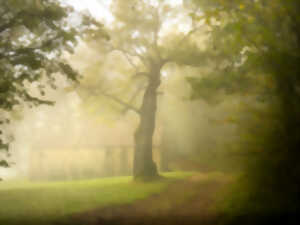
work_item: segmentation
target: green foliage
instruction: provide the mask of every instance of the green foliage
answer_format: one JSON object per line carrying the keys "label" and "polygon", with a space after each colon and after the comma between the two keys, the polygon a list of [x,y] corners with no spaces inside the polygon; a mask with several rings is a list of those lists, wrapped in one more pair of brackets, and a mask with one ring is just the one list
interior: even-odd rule
{"label": "green foliage", "polygon": [[[242,152],[256,153],[246,159],[247,167],[243,183],[237,193],[245,193],[231,202],[238,209],[234,211],[235,216],[244,213],[249,214],[273,212],[277,213],[284,208],[281,213],[292,213],[300,208],[295,197],[299,195],[300,183],[299,185],[300,168],[298,163],[299,155],[300,132],[299,128],[300,96],[299,88],[300,84],[299,52],[300,42],[300,18],[298,13],[300,6],[299,1],[294,0],[290,1],[277,0],[273,1],[246,1],[238,0],[234,1],[220,0],[207,1],[195,0],[196,5],[200,6],[203,11],[203,18],[207,18],[206,24],[211,27],[211,36],[207,50],[211,52],[211,59],[215,61],[219,76],[215,76],[216,71],[210,71],[198,78],[188,79],[194,91],[193,98],[208,98],[216,92],[224,89],[243,97],[244,103],[241,107],[236,123],[239,127]],[[279,206],[274,208],[270,206],[270,202]],[[234,72],[228,77],[228,70]]]}
{"label": "green foliage", "polygon": [[[44,0],[12,0],[8,1],[0,0],[0,14],[1,16],[0,27],[0,105],[1,121],[7,121],[10,117],[10,113],[19,106],[28,105],[31,107],[43,104],[54,104],[44,98],[46,86],[55,88],[55,80],[58,73],[62,74],[67,77],[70,81],[76,81],[78,74],[62,59],[62,53],[66,51],[72,53],[75,46],[80,38],[87,32],[93,31],[94,33],[99,32],[100,24],[95,21],[87,15],[77,13],[70,7],[61,5],[60,1]],[[3,149],[7,151],[8,141],[7,134],[1,133],[0,142],[1,140],[0,151]],[[39,88],[41,96],[32,96],[30,91],[34,85]],[[81,19],[81,24],[75,24],[69,17],[75,14]],[[6,128],[2,126],[2,132]]]}
{"label": "green foliage", "polygon": [[7,167],[5,168],[9,167],[9,165],[7,161],[5,160],[1,160],[0,163],[0,167]]}
{"label": "green foliage", "polygon": [[203,77],[201,80],[196,77],[187,77],[186,79],[190,84],[193,90],[197,90],[192,93],[191,98],[192,100],[201,98],[205,100],[209,103],[220,103],[223,99],[217,98],[219,97],[217,93],[221,91],[227,95],[233,94],[239,92],[244,94],[248,94],[252,82],[253,82],[249,76],[240,76],[240,74],[237,70],[233,72],[229,72],[221,74],[210,74],[210,76]]}

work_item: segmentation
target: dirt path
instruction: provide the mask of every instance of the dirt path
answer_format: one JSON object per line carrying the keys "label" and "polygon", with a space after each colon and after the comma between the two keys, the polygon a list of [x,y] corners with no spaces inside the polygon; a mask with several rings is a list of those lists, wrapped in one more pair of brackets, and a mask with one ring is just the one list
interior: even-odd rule
{"label": "dirt path", "polygon": [[198,174],[183,181],[179,181],[170,185],[166,191],[146,199],[137,201],[133,204],[114,207],[109,207],[91,211],[73,216],[74,225],[118,225],[166,225],[170,224],[187,225],[212,225],[216,224],[218,216],[210,207],[213,206],[217,192],[221,189],[225,187],[226,182],[224,180],[212,179],[205,180]]}

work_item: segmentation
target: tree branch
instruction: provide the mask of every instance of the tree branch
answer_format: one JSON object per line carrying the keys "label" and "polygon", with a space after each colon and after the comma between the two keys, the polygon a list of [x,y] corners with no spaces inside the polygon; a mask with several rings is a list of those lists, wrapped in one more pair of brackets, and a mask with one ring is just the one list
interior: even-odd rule
{"label": "tree branch", "polygon": [[122,53],[125,57],[131,66],[135,68],[136,71],[138,71],[138,67],[128,55],[126,52],[119,50],[119,51],[123,52]]}
{"label": "tree branch", "polygon": [[110,43],[109,45],[110,45],[112,51],[118,51],[122,53],[125,57],[126,59],[132,67],[136,69],[136,71],[138,71],[138,67],[133,61],[130,57],[130,56],[133,57],[138,57],[141,62],[146,66],[146,63],[144,57],[137,53],[138,52],[133,53],[126,50],[120,47],[117,47]]}
{"label": "tree branch", "polygon": [[[129,99],[129,104],[132,104],[142,90],[143,90],[147,87],[141,85],[141,87],[140,85],[132,96],[130,100]],[[125,108],[123,112],[125,114],[128,110],[128,108]]]}
{"label": "tree branch", "polygon": [[136,108],[132,105],[129,103],[127,103],[117,97],[113,95],[108,94],[103,92],[99,93],[99,94],[111,99],[120,104],[126,107],[125,110],[125,112],[129,109],[137,113],[138,114],[140,114],[140,110]]}

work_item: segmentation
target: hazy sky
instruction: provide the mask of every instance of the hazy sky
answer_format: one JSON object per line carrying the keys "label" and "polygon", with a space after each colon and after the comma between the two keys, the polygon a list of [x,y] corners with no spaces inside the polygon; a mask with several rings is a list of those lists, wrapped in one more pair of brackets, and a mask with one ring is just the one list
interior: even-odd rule
{"label": "hazy sky", "polygon": [[[76,10],[89,10],[92,15],[96,18],[102,21],[104,20],[105,22],[109,23],[113,21],[114,19],[109,9],[110,3],[111,5],[112,0],[90,0],[86,1],[78,0],[66,0],[69,4],[73,5]],[[169,4],[173,6],[181,5],[182,4],[182,0],[169,0]],[[158,1],[155,0],[148,0],[154,4]]]}
{"label": "hazy sky", "polygon": [[96,18],[102,21],[104,20],[105,22],[109,23],[113,21],[113,17],[111,13],[110,12],[109,8],[111,1],[112,0],[106,0],[102,1],[92,0],[85,1],[79,0],[64,0],[67,2],[72,5],[73,5],[76,10],[87,10]]}

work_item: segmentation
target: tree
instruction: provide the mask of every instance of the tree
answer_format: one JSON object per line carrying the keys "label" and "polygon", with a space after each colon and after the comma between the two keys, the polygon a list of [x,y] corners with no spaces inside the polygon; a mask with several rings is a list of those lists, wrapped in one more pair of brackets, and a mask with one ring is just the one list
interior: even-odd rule
{"label": "tree", "polygon": [[[182,5],[176,6],[172,6],[169,1],[138,1],[134,0],[126,1],[113,1],[111,9],[115,19],[108,32],[111,38],[110,43],[105,46],[107,54],[110,59],[118,62],[118,66],[111,66],[109,71],[100,69],[96,72],[99,77],[86,82],[85,90],[95,96],[102,96],[122,106],[122,112],[133,111],[138,115],[140,120],[134,136],[135,143],[133,175],[135,179],[151,179],[159,177],[155,163],[153,161],[152,154],[153,136],[155,127],[157,104],[162,75],[162,71],[168,66],[172,67],[185,65],[196,66],[204,63],[195,58],[202,56],[198,41],[192,38],[195,33],[205,31],[205,27],[202,23],[197,25],[189,15],[190,11],[188,8],[183,8]],[[127,81],[123,87],[114,89],[105,84],[112,80],[115,82],[122,82]],[[179,19],[175,17],[179,17],[186,26],[182,30],[170,25]],[[100,67],[106,63],[104,59],[103,62],[95,64]],[[99,42],[92,44],[94,50],[99,44]],[[168,25],[173,29],[167,30]],[[104,53],[103,48],[100,53]],[[101,86],[97,86],[100,81]],[[85,82],[81,83],[84,87]]]}
{"label": "tree", "polygon": [[[209,1],[195,0],[196,7],[201,7],[203,13],[199,19],[204,19],[211,28],[210,41],[208,45],[211,59],[215,64],[215,70],[209,72],[200,78],[190,77],[189,81],[194,91],[193,98],[204,98],[208,100],[215,97],[220,90],[228,94],[238,94],[243,102],[247,102],[247,107],[249,119],[239,124],[241,132],[247,136],[245,149],[258,153],[255,163],[250,164],[246,172],[247,176],[244,180],[248,189],[242,191],[248,193],[243,201],[234,202],[238,209],[251,213],[257,213],[257,208],[281,215],[285,213],[294,213],[300,208],[295,196],[299,196],[299,147],[300,141],[299,132],[300,92],[299,94],[300,81],[299,77],[300,69],[298,65],[300,40],[299,30],[300,26],[300,18],[298,13],[300,5],[298,1],[285,1],[279,0],[271,1],[244,1],[240,0],[232,1]],[[251,196],[257,196],[253,200]],[[254,205],[249,204],[250,200]]]}
{"label": "tree", "polygon": [[[0,141],[0,151],[4,151],[8,153],[11,134],[5,134],[6,127],[4,125],[9,123],[11,116],[11,112],[25,105],[32,107],[42,104],[53,104],[53,102],[47,100],[44,96],[47,87],[56,88],[56,77],[61,74],[71,81],[76,81],[78,77],[77,72],[64,60],[63,55],[66,52],[72,53],[75,46],[82,36],[88,32],[101,34],[100,24],[87,15],[76,13],[72,8],[57,1],[49,0],[12,0],[8,1],[0,0],[0,15],[1,15],[0,28],[0,113],[1,134]],[[0,166],[9,166],[7,160],[3,159],[0,162]],[[40,93],[39,96],[31,94],[34,88],[38,89]],[[77,21],[72,20],[72,16],[77,16]]]}

